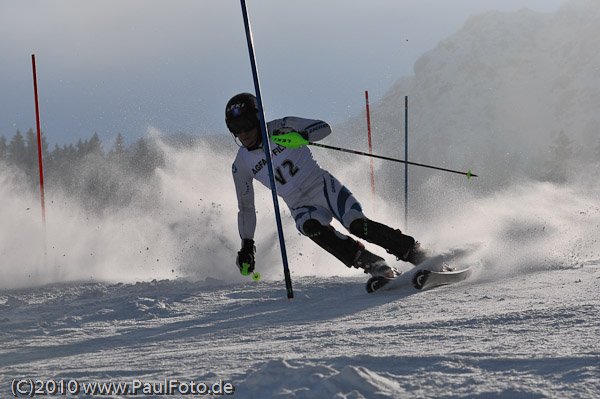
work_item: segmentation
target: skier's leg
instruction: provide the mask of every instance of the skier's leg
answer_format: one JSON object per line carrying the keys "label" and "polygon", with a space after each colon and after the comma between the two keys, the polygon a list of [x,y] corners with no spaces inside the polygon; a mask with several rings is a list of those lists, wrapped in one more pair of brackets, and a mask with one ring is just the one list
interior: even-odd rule
{"label": "skier's leg", "polygon": [[394,272],[392,268],[387,265],[384,259],[370,252],[359,242],[338,232],[331,225],[325,226],[315,219],[310,219],[303,223],[301,231],[313,241],[338,259],[348,267],[363,268],[365,272],[374,275],[384,275],[390,277],[394,277]]}
{"label": "skier's leg", "polygon": [[366,218],[362,210],[362,206],[346,186],[329,173],[323,176],[323,188],[321,194],[322,202],[332,216],[336,218],[347,230],[351,222],[357,219],[361,219]]}
{"label": "skier's leg", "polygon": [[324,226],[315,219],[309,219],[303,224],[302,229],[305,235],[321,247],[338,259],[348,267],[354,266],[356,257],[358,257],[361,247],[359,243],[353,239],[338,232],[331,225]]}
{"label": "skier's leg", "polygon": [[309,238],[338,259],[348,267],[353,267],[361,249],[361,245],[353,239],[336,231],[330,224],[332,217],[330,213],[327,209],[320,206],[303,206],[292,209],[292,214],[296,222],[296,226],[301,233]]}
{"label": "skier's leg", "polygon": [[367,241],[382,247],[388,252],[394,255],[399,259],[416,265],[426,260],[427,254],[420,247],[419,243],[412,237],[404,234],[399,230],[395,230],[383,224],[371,220],[367,218],[360,218],[350,222],[349,231],[353,234]]}
{"label": "skier's leg", "polygon": [[352,267],[363,268],[365,272],[375,275],[383,275],[394,276],[394,269],[387,265],[384,259],[365,249],[364,245],[350,237],[337,232],[330,224],[334,216],[338,220],[347,228],[349,223],[353,220],[366,217],[362,212],[362,208],[347,188],[328,173],[324,173],[320,181],[316,180],[314,186],[306,188],[306,192],[297,205],[290,207],[291,212],[299,231],[308,237],[347,266]]}
{"label": "skier's leg", "polygon": [[382,224],[369,220],[362,211],[362,207],[358,201],[349,190],[330,174],[324,175],[324,188],[323,192],[330,212],[353,234],[370,242],[382,247],[399,259],[415,264],[418,264],[425,260],[427,256],[425,252],[420,249],[420,245],[412,237],[402,234],[400,230],[394,230]]}

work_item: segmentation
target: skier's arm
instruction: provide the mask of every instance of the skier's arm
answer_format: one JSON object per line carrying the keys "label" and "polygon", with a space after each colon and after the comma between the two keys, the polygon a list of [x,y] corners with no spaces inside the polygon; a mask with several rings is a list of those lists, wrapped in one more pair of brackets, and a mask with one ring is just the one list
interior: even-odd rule
{"label": "skier's arm", "polygon": [[291,116],[269,122],[268,129],[271,135],[285,134],[291,132],[298,132],[306,139],[313,142],[321,140],[326,137],[331,133],[331,128],[329,124],[321,120],[309,119]]}
{"label": "skier's arm", "polygon": [[236,159],[232,169],[238,202],[238,229],[243,246],[245,240],[253,240],[256,227],[256,219],[253,184],[253,178],[248,170],[244,165],[242,160]]}
{"label": "skier's arm", "polygon": [[236,263],[242,274],[251,273],[255,270],[255,247],[253,238],[256,226],[256,217],[254,201],[253,178],[249,171],[241,159],[237,158],[233,165],[232,170],[238,202],[238,227],[241,240],[241,249],[237,254]]}

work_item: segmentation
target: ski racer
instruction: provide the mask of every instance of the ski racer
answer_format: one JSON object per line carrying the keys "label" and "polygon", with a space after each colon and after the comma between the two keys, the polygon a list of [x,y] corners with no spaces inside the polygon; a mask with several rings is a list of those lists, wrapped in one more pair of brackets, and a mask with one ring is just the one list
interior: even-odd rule
{"label": "ski racer", "polygon": [[[362,243],[335,230],[330,224],[334,217],[353,235],[384,248],[399,259],[416,265],[426,259],[426,255],[414,238],[387,226],[369,219],[364,215],[361,205],[347,188],[331,174],[318,165],[307,146],[291,149],[279,145],[272,149],[272,164],[277,191],[289,208],[299,231],[335,257],[348,267],[360,268],[374,276],[395,277],[395,270],[386,263],[384,259],[367,250]],[[244,264],[248,265],[248,274],[255,269],[255,247],[254,236],[256,224],[253,178],[270,188],[269,178],[263,145],[256,97],[249,93],[240,93],[231,98],[226,106],[225,119],[228,129],[241,144],[232,167],[232,171],[238,200],[238,227],[241,240],[241,248],[237,255],[236,263],[241,272]],[[269,136],[297,132],[310,141],[319,141],[331,133],[330,125],[322,121],[289,116],[268,122],[267,127]]]}

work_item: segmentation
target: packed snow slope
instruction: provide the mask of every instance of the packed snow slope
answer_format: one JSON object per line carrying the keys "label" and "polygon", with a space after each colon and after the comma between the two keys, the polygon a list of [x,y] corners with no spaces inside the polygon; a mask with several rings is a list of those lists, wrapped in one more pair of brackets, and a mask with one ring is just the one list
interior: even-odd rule
{"label": "packed snow slope", "polygon": [[[540,264],[503,278],[491,278],[484,267],[470,281],[416,294],[400,291],[369,295],[364,292],[364,277],[303,277],[294,279],[296,297],[287,302],[282,280],[232,284],[192,283],[179,280],[143,282],[135,284],[80,283],[58,284],[32,289],[6,290],[0,294],[0,385],[3,397],[9,397],[13,378],[111,383],[161,382],[167,379],[212,383],[222,380],[233,384],[236,398],[597,398],[600,393],[600,265],[598,261],[577,266]],[[503,267],[500,258],[495,266]]]}

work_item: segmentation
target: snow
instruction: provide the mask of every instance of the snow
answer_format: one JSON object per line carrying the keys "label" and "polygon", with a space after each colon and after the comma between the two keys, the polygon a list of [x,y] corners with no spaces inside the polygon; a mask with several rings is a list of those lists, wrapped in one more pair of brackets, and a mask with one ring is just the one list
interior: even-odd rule
{"label": "snow", "polygon": [[479,275],[466,282],[414,294],[401,290],[371,295],[364,293],[364,277],[302,277],[294,280],[295,298],[288,302],[282,281],[262,281],[220,285],[168,280],[130,284],[72,283],[2,292],[0,296],[0,322],[3,330],[0,346],[0,385],[6,393],[12,378],[75,379],[81,382],[93,381],[126,382],[138,379],[148,383],[173,378],[211,383],[221,379],[234,385],[236,398],[385,398],[393,397],[594,398],[600,393],[600,313],[600,262],[592,262],[582,266],[526,271],[512,277],[489,280],[481,269]]}

